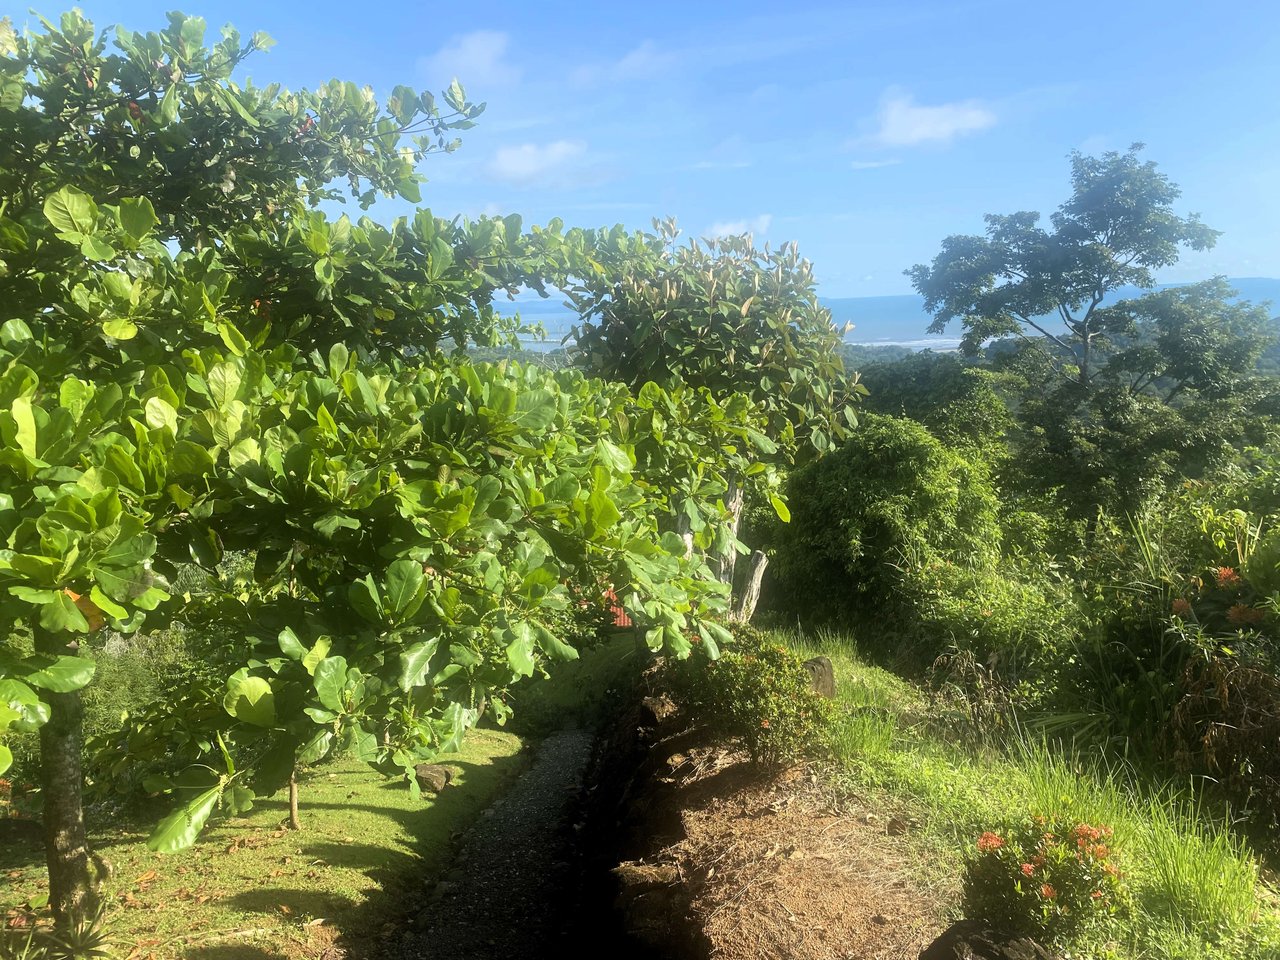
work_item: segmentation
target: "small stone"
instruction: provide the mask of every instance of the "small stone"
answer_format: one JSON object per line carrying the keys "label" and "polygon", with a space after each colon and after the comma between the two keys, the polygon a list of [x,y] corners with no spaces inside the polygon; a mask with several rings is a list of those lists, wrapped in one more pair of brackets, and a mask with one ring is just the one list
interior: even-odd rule
{"label": "small stone", "polygon": [[811,689],[820,696],[829,699],[835,699],[836,689],[833,664],[829,658],[824,656],[820,656],[805,661],[804,666],[809,674]]}
{"label": "small stone", "polygon": [[415,766],[415,778],[420,788],[424,791],[436,794],[440,793],[453,780],[453,772],[448,768],[440,765],[423,763]]}

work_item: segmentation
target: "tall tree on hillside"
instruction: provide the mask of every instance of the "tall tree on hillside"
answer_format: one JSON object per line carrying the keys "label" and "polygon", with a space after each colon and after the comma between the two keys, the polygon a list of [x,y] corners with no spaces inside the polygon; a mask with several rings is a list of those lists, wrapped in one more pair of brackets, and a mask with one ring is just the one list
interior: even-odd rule
{"label": "tall tree on hillside", "polygon": [[962,349],[975,355],[989,339],[1021,337],[1022,349],[1002,351],[995,362],[1006,370],[1026,372],[1014,403],[1019,425],[1012,473],[1028,491],[1053,495],[1074,517],[1094,517],[1098,509],[1135,510],[1177,476],[1193,476],[1232,454],[1258,416],[1272,409],[1270,391],[1255,376],[1256,361],[1272,335],[1266,309],[1234,301],[1235,292],[1222,280],[1116,300],[1122,288],[1154,288],[1154,271],[1175,263],[1183,249],[1207,250],[1219,235],[1193,215],[1182,217],[1172,209],[1181,192],[1153,163],[1139,160],[1140,143],[1123,153],[1109,152],[1098,158],[1072,154],[1072,195],[1051,217],[1051,230],[1040,226],[1037,212],[986,216],[986,236],[948,236],[931,265],[917,265],[908,272],[934,318],[930,331],[941,332],[955,319],[963,323]]}
{"label": "tall tree on hillside", "polygon": [[1196,215],[1181,217],[1172,209],[1181,192],[1152,162],[1139,160],[1143,144],[1134,144],[1126,153],[1108,152],[1098,159],[1075,152],[1071,156],[1073,194],[1050,218],[1051,230],[1040,225],[1040,213],[1025,211],[1007,215],[986,215],[986,236],[954,235],[946,238],[931,265],[916,265],[907,272],[934,319],[929,332],[943,333],[950,322],[961,319],[964,329],[962,348],[975,354],[986,340],[1014,335],[1042,337],[1072,369],[1074,380],[1087,391],[1098,367],[1098,353],[1117,336],[1132,330],[1131,313],[1102,305],[1108,297],[1124,286],[1154,287],[1154,271],[1177,262],[1182,249],[1204,250],[1212,247],[1219,233],[1202,224]]}

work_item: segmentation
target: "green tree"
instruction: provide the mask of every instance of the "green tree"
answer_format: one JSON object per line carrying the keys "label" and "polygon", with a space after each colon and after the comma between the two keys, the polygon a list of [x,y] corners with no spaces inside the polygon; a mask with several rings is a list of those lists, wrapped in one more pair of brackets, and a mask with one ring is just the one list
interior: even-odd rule
{"label": "green tree", "polygon": [[1274,407],[1270,392],[1254,373],[1259,355],[1272,337],[1265,310],[1233,301],[1233,291],[1220,280],[1121,299],[1123,288],[1153,288],[1155,270],[1175,263],[1181,250],[1211,247],[1218,234],[1198,221],[1173,212],[1180,192],[1153,163],[1139,160],[1140,144],[1123,153],[1108,153],[1099,158],[1071,155],[1073,196],[1051,216],[1051,231],[1040,227],[1035,212],[987,217],[987,236],[951,236],[933,262],[908,271],[935,319],[930,329],[941,333],[952,320],[962,320],[965,351],[976,354],[990,339],[1018,335],[1024,345],[995,354],[993,364],[1011,375],[1006,382],[1018,424],[1009,479],[1025,493],[1053,496],[1072,516],[1092,522],[1099,507],[1122,511],[1136,509],[1176,476],[1195,475],[1228,457],[1251,432],[1250,420]]}
{"label": "green tree", "polygon": [[1177,479],[1201,477],[1237,457],[1242,444],[1261,442],[1278,403],[1275,382],[1255,372],[1259,355],[1275,338],[1275,325],[1264,308],[1230,300],[1233,290],[1219,279],[1155,292],[1114,305],[1115,314],[1126,318],[1125,337],[1114,342],[1101,360],[1087,394],[1074,380],[1048,377],[1029,382],[1018,407],[1021,427],[1012,481],[1030,489],[1057,489],[1059,501],[1077,518],[1091,519],[1100,506],[1117,513],[1138,511]]}
{"label": "green tree", "polygon": [[[93,676],[80,648],[107,627],[124,632],[210,614],[237,628],[210,668],[221,672],[185,699],[182,760],[205,775],[152,838],[161,850],[189,844],[216,810],[240,810],[299,766],[340,748],[393,772],[454,744],[487,700],[500,714],[507,685],[575,652],[552,627],[579,598],[594,600],[609,586],[646,626],[649,645],[680,657],[695,640],[713,650],[728,634],[709,618],[726,608],[726,591],[669,528],[678,513],[702,521],[704,542],[721,544],[719,494],[726,471],[756,478],[771,493],[777,478],[752,452],[768,448],[763,412],[749,401],[678,383],[630,391],[577,374],[443,361],[443,351],[496,340],[493,293],[583,274],[591,235],[554,225],[524,233],[518,217],[446,224],[424,210],[388,225],[327,218],[308,206],[337,196],[336,181],[364,205],[383,192],[417,199],[416,162],[478,113],[455,83],[443,96],[453,112],[442,116],[431,96],[396,87],[383,110],[368,91],[335,81],[314,94],[237,85],[234,66],[266,38],[243,44],[232,29],[206,49],[203,21],[175,13],[161,34],[115,33],[116,54],[77,12],[31,36],[0,28],[0,591],[0,731],[40,729],[51,903],[61,923],[92,907],[95,883],[82,817],[80,692]],[[209,573],[199,610],[170,583],[193,565]],[[222,557],[231,549],[252,555],[252,585],[222,576]],[[149,723],[128,741],[144,760],[163,726]],[[425,129],[406,151],[398,141]]]}
{"label": "green tree", "polygon": [[932,264],[912,267],[908,273],[934,319],[929,332],[941,333],[957,318],[964,326],[963,349],[974,354],[987,340],[1013,335],[1038,335],[1072,370],[1072,378],[1087,391],[1097,368],[1096,354],[1117,335],[1129,330],[1130,315],[1103,305],[1121,286],[1154,287],[1154,271],[1177,262],[1181,248],[1204,250],[1213,246],[1219,233],[1203,225],[1195,215],[1181,217],[1172,210],[1181,192],[1152,162],[1139,160],[1142,144],[1134,144],[1126,153],[1110,152],[1097,159],[1077,152],[1071,155],[1072,196],[1050,217],[1051,230],[1040,226],[1038,212],[986,216],[986,236],[956,235],[946,238]]}
{"label": "green tree", "polygon": [[940,440],[952,447],[977,453],[995,468],[1007,458],[1009,437],[1014,424],[1003,396],[1001,378],[991,370],[955,355],[923,351],[894,361],[875,365],[863,371],[861,381],[868,391],[865,402],[867,409],[879,413],[910,418],[923,424]]}
{"label": "green tree", "polygon": [[[729,471],[720,490],[731,537],[712,551],[720,577],[729,586],[735,585],[737,553],[747,549],[737,541],[740,519],[749,496],[772,505],[785,520],[787,508],[772,490],[775,474],[830,450],[856,422],[853,404],[864,392],[855,375],[846,375],[839,350],[841,335],[818,300],[811,266],[790,243],[775,251],[756,249],[749,236],[676,244],[678,232],[673,222],[657,223],[658,236],[613,234],[596,238],[588,258],[589,270],[568,289],[581,318],[576,334],[580,363],[594,374],[638,388],[646,383],[683,384],[705,389],[723,402],[732,397],[748,398],[763,414],[763,430],[750,437],[756,457],[773,469],[754,474]],[[734,607],[737,618],[751,618],[768,557],[756,550]]]}

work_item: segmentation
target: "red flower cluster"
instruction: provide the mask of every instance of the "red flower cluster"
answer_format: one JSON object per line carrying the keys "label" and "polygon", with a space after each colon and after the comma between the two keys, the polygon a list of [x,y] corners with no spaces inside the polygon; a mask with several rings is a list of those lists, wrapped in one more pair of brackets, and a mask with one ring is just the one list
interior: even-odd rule
{"label": "red flower cluster", "polygon": [[979,852],[989,852],[997,850],[1004,846],[1005,842],[1003,838],[993,832],[987,831],[982,834],[977,843],[977,848]]}
{"label": "red flower cluster", "polygon": [[1241,578],[1238,573],[1234,568],[1228,566],[1224,566],[1216,569],[1214,576],[1218,587],[1221,589],[1231,589],[1237,587],[1242,583]]}
{"label": "red flower cluster", "polygon": [[1173,615],[1181,619],[1188,619],[1192,614],[1192,607],[1189,601],[1184,598],[1175,598],[1172,604],[1172,611]]}

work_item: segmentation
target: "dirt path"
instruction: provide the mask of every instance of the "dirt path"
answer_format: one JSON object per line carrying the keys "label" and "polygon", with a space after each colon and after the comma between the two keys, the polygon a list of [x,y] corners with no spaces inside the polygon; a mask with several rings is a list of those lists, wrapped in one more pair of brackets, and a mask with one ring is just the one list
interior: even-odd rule
{"label": "dirt path", "polygon": [[559,955],[581,933],[573,915],[580,898],[581,871],[574,862],[571,818],[594,740],[590,732],[572,730],[553,734],[539,746],[535,761],[504,796],[489,809],[462,842],[452,870],[439,882],[402,945],[403,960],[491,960],[520,960]]}

